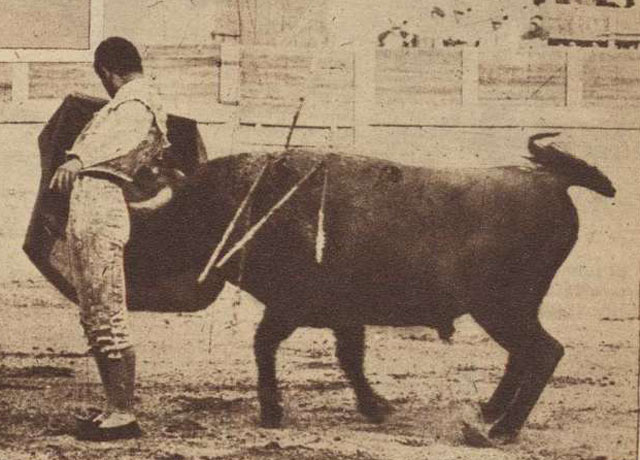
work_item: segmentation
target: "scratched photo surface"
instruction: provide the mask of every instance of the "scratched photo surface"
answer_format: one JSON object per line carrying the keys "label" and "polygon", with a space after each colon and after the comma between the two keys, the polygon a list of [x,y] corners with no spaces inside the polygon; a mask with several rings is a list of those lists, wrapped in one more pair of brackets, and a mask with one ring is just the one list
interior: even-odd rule
{"label": "scratched photo surface", "polygon": [[[0,252],[5,267],[0,273],[0,459],[381,459],[630,460],[638,457],[638,337],[640,197],[640,6],[633,0],[163,0],[5,0],[0,13]],[[93,49],[109,36],[124,36],[139,48],[145,72],[156,84],[168,113],[195,120],[210,163],[187,175],[173,218],[154,222],[150,249],[135,252],[157,300],[184,311],[132,311],[129,316],[137,357],[135,411],[145,436],[134,440],[92,443],[75,440],[75,413],[104,405],[103,388],[80,325],[78,309],[35,266],[22,249],[40,186],[42,168],[38,137],[68,94],[90,102],[108,97],[93,69]],[[578,221],[577,241],[553,277],[539,308],[540,323],[565,351],[517,437],[504,444],[493,439],[481,416],[481,403],[488,401],[504,375],[508,354],[468,313],[482,303],[485,317],[519,346],[528,370],[513,404],[521,403],[543,366],[559,357],[555,346],[532,350],[529,333],[518,334],[508,315],[527,301],[527,273],[552,265],[554,252],[534,244],[538,235],[562,234]],[[305,312],[309,317],[278,347],[276,369],[284,416],[276,428],[267,428],[258,395],[254,336],[266,310],[294,322]],[[358,320],[375,324],[366,327],[364,372],[375,392],[394,408],[385,418],[362,409],[336,355],[336,337],[331,329]],[[498,172],[524,178],[537,174],[565,177],[578,220],[567,207],[557,215],[556,192],[526,185],[449,189],[444,176],[477,183]],[[217,296],[194,298],[191,290],[245,196],[252,201],[218,254],[235,270]],[[189,275],[154,289],[156,261],[170,258]],[[489,293],[501,288],[483,282],[494,269],[513,281],[503,305],[488,305]],[[511,240],[530,244],[518,263],[503,268],[497,255]],[[537,146],[550,146],[555,156],[546,167],[530,160]],[[617,190],[614,197],[603,178],[573,159],[558,167],[563,151],[599,170]],[[495,217],[511,203],[535,203],[535,210],[517,209],[512,220]],[[237,199],[219,220],[210,213],[221,207],[219,194]],[[357,340],[343,345],[343,359],[358,355]],[[476,233],[484,222],[493,222],[502,233]],[[530,137],[544,133],[560,134],[538,139],[530,151]],[[290,293],[297,301],[266,304],[265,299],[286,299]],[[266,163],[254,198],[249,190]],[[213,263],[210,276],[227,272]]]}

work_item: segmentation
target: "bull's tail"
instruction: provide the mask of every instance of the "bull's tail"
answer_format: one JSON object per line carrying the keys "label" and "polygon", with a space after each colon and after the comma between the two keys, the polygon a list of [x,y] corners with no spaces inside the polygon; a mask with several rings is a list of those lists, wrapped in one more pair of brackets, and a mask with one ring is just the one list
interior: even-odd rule
{"label": "bull's tail", "polygon": [[566,152],[560,150],[552,144],[544,145],[546,146],[539,145],[536,141],[543,138],[556,136],[560,133],[540,133],[530,137],[528,144],[528,148],[531,154],[525,158],[547,170],[554,174],[562,176],[567,180],[569,185],[575,185],[585,187],[607,197],[615,197],[616,190],[609,179],[597,168],[578,158]]}

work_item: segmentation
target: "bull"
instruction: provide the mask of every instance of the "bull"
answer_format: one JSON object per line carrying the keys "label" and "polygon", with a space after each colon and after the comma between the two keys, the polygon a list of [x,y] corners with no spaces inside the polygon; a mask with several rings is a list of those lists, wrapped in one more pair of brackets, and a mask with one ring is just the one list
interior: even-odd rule
{"label": "bull", "polygon": [[[550,134],[538,134],[529,140],[531,167],[504,167],[485,169],[429,169],[356,156],[302,152],[267,155],[242,154],[213,159],[173,190],[171,202],[147,216],[135,218],[131,252],[152,237],[156,245],[176,254],[164,271],[186,272],[207,267],[210,255],[222,241],[229,257],[207,274],[208,286],[220,285],[209,280],[224,280],[240,286],[266,306],[255,335],[254,348],[258,371],[258,393],[263,427],[280,427],[283,415],[277,388],[275,357],[279,344],[300,327],[330,328],[336,336],[336,358],[355,392],[358,410],[371,421],[381,422],[391,410],[391,405],[373,390],[363,370],[366,325],[434,327],[443,339],[452,336],[454,319],[467,313],[509,354],[504,375],[489,400],[481,404],[481,417],[490,424],[489,437],[505,441],[515,439],[563,355],[563,346],[541,326],[538,310],[555,274],[578,239],[578,216],[567,190],[570,186],[582,186],[610,198],[617,192],[608,178],[595,167],[550,145],[542,146],[536,141]],[[131,261],[131,271],[146,272],[162,269],[162,254],[149,254]],[[244,240],[241,250],[232,252],[231,245]],[[145,215],[145,202],[138,204],[139,215]]]}

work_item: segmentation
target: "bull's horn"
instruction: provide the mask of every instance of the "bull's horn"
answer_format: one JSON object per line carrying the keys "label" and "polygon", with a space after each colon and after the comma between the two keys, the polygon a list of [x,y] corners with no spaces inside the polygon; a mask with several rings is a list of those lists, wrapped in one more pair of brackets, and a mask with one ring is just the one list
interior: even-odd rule
{"label": "bull's horn", "polygon": [[171,200],[173,196],[173,191],[170,186],[166,186],[158,191],[159,192],[150,199],[138,202],[132,202],[128,204],[130,209],[134,211],[149,212],[155,211],[163,207],[168,204]]}

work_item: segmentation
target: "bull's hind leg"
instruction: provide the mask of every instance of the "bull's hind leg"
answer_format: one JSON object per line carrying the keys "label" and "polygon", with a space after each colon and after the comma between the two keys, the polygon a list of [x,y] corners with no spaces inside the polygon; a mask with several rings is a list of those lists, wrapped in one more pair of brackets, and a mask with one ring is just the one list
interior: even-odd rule
{"label": "bull's hind leg", "polygon": [[261,425],[266,428],[276,428],[280,426],[283,414],[279,401],[275,364],[276,364],[276,353],[280,343],[288,337],[296,328],[284,322],[265,314],[256,331],[254,343],[254,349],[258,372],[258,396],[261,409]]}
{"label": "bull's hind leg", "polygon": [[342,327],[334,330],[336,341],[336,353],[339,363],[356,394],[358,410],[373,423],[381,423],[392,410],[392,406],[372,389],[364,373],[365,328],[361,325]]}
{"label": "bull's hind leg", "polygon": [[564,353],[564,347],[543,329],[538,321],[529,328],[526,344],[522,343],[518,355],[522,357],[523,365],[527,366],[526,378],[524,378],[518,392],[505,414],[491,429],[489,435],[495,438],[508,438],[516,434],[524,424],[552,375],[557,365]]}
{"label": "bull's hind leg", "polygon": [[505,374],[496,391],[483,410],[487,416],[498,420],[488,433],[490,437],[505,440],[513,439],[521,429],[554,371],[564,352],[562,345],[545,331],[537,318],[525,319],[524,315],[515,318],[511,315],[499,315],[490,321],[474,315],[479,324],[487,331],[490,336],[509,352],[509,361]]}

